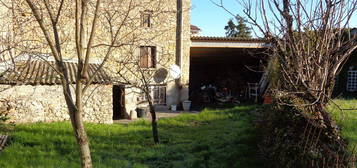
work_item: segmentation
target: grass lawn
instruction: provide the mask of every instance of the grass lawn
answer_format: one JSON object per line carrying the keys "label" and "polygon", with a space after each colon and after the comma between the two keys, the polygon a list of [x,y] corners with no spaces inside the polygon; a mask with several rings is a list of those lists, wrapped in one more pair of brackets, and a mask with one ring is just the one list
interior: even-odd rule
{"label": "grass lawn", "polygon": [[[93,162],[95,167],[101,168],[140,167],[170,168],[171,167],[183,168],[190,167],[194,168],[205,167],[238,167],[247,168],[262,167],[262,161],[256,158],[257,149],[256,144],[259,140],[258,133],[252,123],[252,117],[245,112],[255,109],[255,106],[239,106],[234,108],[221,110],[207,109],[199,114],[184,114],[174,118],[161,119],[159,122],[159,131],[162,144],[154,145],[151,135],[151,126],[149,122],[142,120],[125,125],[125,124],[104,125],[96,124],[85,124],[90,138]],[[24,125],[17,125],[11,133],[11,140],[7,147],[0,155],[0,167],[3,168],[43,168],[66,168],[79,167],[79,156],[72,130],[69,122],[63,122],[59,123],[43,123]]]}
{"label": "grass lawn", "polygon": [[341,100],[334,100],[335,103],[343,109],[347,109],[349,110],[344,110],[342,111],[338,109],[336,105],[332,104],[329,107],[329,111],[333,113],[332,114],[336,121],[338,126],[340,126],[342,131],[343,137],[344,137],[349,141],[349,145],[351,149],[355,149],[355,154],[357,151],[357,99],[353,99],[347,100],[339,99]]}

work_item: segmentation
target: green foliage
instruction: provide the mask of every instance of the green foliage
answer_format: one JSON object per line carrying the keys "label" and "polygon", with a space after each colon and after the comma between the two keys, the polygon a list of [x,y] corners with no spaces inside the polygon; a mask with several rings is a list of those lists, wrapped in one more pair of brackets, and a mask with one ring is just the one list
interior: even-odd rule
{"label": "green foliage", "polygon": [[280,81],[282,77],[280,73],[280,68],[277,57],[271,57],[269,60],[268,65],[266,71],[268,71],[268,79],[270,83],[269,86],[271,90],[276,89],[277,89],[279,84],[279,79]]}
{"label": "green foliage", "polygon": [[[256,144],[259,139],[257,136],[257,131],[252,123],[252,117],[246,112],[257,108],[254,106],[242,106],[234,108],[220,110],[212,109],[207,109],[198,114],[183,114],[175,118],[159,119],[159,130],[162,144],[156,145],[152,142],[150,121],[141,120],[126,125],[122,124],[105,125],[95,124],[86,124],[91,144],[94,167],[106,168],[129,167],[181,168],[186,167],[198,168],[203,167],[238,167],[247,168],[262,167],[262,162],[256,157],[257,149]],[[49,168],[54,167],[58,168],[79,167],[79,155],[71,127],[69,123],[65,122],[59,123],[45,123],[17,125],[11,136],[11,142],[4,151],[0,154],[0,167],[4,168],[31,167],[44,167]]]}
{"label": "green foliage", "polygon": [[246,25],[247,21],[242,17],[238,15],[235,18],[236,24],[233,19],[230,19],[224,29],[226,30],[226,36],[229,37],[247,38],[251,38],[251,28]]}

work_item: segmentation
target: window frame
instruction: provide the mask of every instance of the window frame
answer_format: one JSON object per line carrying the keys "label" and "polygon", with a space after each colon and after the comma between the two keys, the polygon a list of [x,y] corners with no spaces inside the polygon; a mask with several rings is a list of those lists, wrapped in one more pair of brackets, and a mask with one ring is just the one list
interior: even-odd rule
{"label": "window frame", "polygon": [[[151,85],[149,86],[150,94],[151,97],[153,101],[154,106],[155,105],[166,105],[167,103],[167,86],[165,85]],[[141,91],[138,97],[138,101],[139,103],[143,102],[147,102],[148,100],[148,99],[145,94],[144,91],[141,90]]]}
{"label": "window frame", "polygon": [[349,92],[356,92],[357,90],[357,70],[351,70],[347,71],[347,78],[346,91]]}
{"label": "window frame", "polygon": [[[157,47],[155,46],[140,46],[139,49],[140,50],[139,55],[139,67],[145,69],[156,69],[157,67]],[[144,52],[148,55],[143,54]],[[146,49],[146,51],[142,50],[145,49]],[[146,60],[146,64],[145,62]]]}
{"label": "window frame", "polygon": [[140,23],[141,27],[148,28],[152,28],[152,21],[153,11],[149,10],[144,10],[146,11],[142,11],[140,17]]}

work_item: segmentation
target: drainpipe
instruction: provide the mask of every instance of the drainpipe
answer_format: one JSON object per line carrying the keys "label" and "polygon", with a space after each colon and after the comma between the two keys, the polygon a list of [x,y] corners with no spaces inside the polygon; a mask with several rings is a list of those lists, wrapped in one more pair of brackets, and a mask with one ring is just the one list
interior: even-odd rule
{"label": "drainpipe", "polygon": [[[183,18],[183,5],[182,0],[177,0],[177,13],[176,33],[176,54],[175,61],[176,65],[180,67],[181,71],[182,69],[181,65],[182,53],[182,40]],[[181,78],[175,80],[175,84],[177,89],[177,98],[176,102],[178,106],[180,106],[181,96],[181,88],[182,90],[181,82]]]}
{"label": "drainpipe", "polygon": [[176,34],[176,65],[178,65],[181,69],[182,48],[182,37],[183,21],[182,22],[183,18],[182,1],[183,0],[177,0],[177,17]]}

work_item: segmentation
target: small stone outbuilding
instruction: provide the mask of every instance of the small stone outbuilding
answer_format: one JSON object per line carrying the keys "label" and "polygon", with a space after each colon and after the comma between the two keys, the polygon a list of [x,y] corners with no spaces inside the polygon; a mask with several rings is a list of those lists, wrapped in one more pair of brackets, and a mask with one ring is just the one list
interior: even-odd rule
{"label": "small stone outbuilding", "polygon": [[[66,104],[63,93],[59,75],[54,71],[55,63],[37,60],[35,61],[25,61],[17,64],[14,69],[0,73],[0,103],[1,109],[6,110],[10,119],[9,122],[22,123],[47,122],[64,121],[69,120],[68,110]],[[101,70],[96,75],[92,84],[84,96],[85,106],[84,121],[98,123],[113,123],[112,85],[110,76],[103,70]],[[75,84],[75,80],[77,69],[76,63],[72,62],[66,62],[65,65],[70,78],[69,80],[71,84]],[[99,65],[97,64],[89,64],[89,75],[93,74],[97,69]]]}

